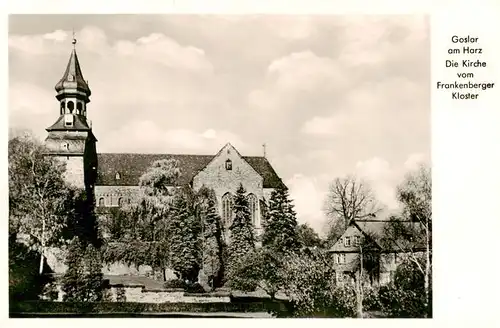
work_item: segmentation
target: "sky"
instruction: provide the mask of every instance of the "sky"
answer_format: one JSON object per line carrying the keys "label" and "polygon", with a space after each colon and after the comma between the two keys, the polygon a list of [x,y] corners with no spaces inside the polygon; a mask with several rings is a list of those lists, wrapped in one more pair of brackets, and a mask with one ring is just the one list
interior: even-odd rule
{"label": "sky", "polygon": [[338,177],[354,174],[369,183],[379,201],[389,209],[397,208],[395,189],[407,172],[430,160],[430,55],[429,23],[427,16],[340,16],[328,15],[304,16],[238,15],[231,16],[175,15],[10,15],[9,20],[9,127],[14,131],[29,130],[43,140],[46,136],[45,129],[55,122],[60,111],[54,87],[64,72],[72,49],[72,30],[78,41],[76,47],[83,74],[93,92],[87,113],[98,141],[98,152],[214,154],[229,141],[243,156],[262,156],[264,142],[268,159],[289,188],[300,223],[307,223],[320,233],[324,231],[326,219],[322,210],[329,183]]}

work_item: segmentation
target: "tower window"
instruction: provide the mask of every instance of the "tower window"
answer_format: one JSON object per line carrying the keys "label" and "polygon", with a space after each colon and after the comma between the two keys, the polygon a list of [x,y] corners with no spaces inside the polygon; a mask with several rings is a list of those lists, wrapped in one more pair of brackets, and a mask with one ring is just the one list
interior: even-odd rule
{"label": "tower window", "polygon": [[60,114],[63,115],[65,110],[65,103],[63,100],[60,105]]}
{"label": "tower window", "polygon": [[120,198],[118,200],[118,206],[122,206],[123,202],[123,200],[124,199]]}
{"label": "tower window", "polygon": [[226,159],[225,166],[226,170],[232,170],[232,162],[229,158],[227,161]]}
{"label": "tower window", "polygon": [[77,104],[77,113],[78,115],[82,115],[82,104],[83,103],[79,102]]}
{"label": "tower window", "polygon": [[67,107],[69,111],[69,113],[73,113],[74,107],[74,103],[73,101],[69,101],[67,105]]}
{"label": "tower window", "polygon": [[104,206],[105,204],[104,199],[102,196],[100,199],[99,197],[99,202],[98,203],[100,207]]}

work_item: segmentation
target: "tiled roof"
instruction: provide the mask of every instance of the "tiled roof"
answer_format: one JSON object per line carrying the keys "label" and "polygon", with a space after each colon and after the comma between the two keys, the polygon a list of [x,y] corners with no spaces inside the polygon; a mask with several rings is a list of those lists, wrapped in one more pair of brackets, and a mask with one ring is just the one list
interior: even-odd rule
{"label": "tiled roof", "polygon": [[[195,155],[173,154],[145,154],[123,153],[102,153],[98,155],[98,177],[96,185],[107,185],[138,186],[140,178],[152,164],[155,161],[165,159],[172,158],[178,161],[181,172],[181,177],[178,183],[182,185],[189,184],[197,173],[201,171],[213,158],[213,155]],[[277,188],[282,182],[266,158],[262,157],[243,157],[263,178],[263,188]],[[120,173],[120,180],[115,180],[116,173]]]}
{"label": "tiled roof", "polygon": [[87,123],[85,118],[79,115],[73,115],[74,117],[74,121],[72,126],[66,126],[64,120],[65,115],[61,115],[59,118],[53,125],[46,129],[46,131],[52,131],[61,130],[65,131],[70,130],[90,130],[90,128]]}
{"label": "tiled roof", "polygon": [[[392,222],[388,220],[380,221],[369,221],[359,220],[354,223],[365,233],[375,238],[375,242],[385,250],[388,251],[393,250],[391,249],[399,250],[399,248],[392,240],[384,239],[385,227]],[[422,233],[423,226],[417,222],[402,221],[402,224],[413,231],[417,233]],[[425,246],[417,242],[413,246],[419,248]]]}
{"label": "tiled roof", "polygon": [[83,76],[75,49],[73,49],[65,72],[59,82],[55,85],[55,91],[59,92],[65,89],[76,89],[85,92],[90,97],[91,92],[89,87]]}

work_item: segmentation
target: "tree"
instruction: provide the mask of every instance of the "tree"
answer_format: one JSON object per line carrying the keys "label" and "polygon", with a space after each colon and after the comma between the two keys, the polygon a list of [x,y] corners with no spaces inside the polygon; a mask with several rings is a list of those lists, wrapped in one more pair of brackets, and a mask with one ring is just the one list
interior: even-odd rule
{"label": "tree", "polygon": [[63,300],[73,302],[93,302],[102,301],[104,296],[103,289],[103,281],[102,277],[100,251],[91,244],[84,241],[77,237],[72,240],[68,250],[66,260],[68,268],[63,277],[62,282],[62,289],[65,294]]}
{"label": "tree", "polygon": [[402,212],[401,217],[392,217],[384,232],[384,243],[389,247],[395,248],[407,257],[420,272],[423,276],[424,292],[425,296],[427,313],[431,315],[431,282],[432,260],[432,184],[431,171],[430,167],[422,165],[416,171],[408,173],[402,184],[398,185],[398,199],[402,205]]}
{"label": "tree", "polygon": [[272,192],[270,200],[269,209],[264,227],[264,233],[262,239],[263,246],[272,248],[274,251],[282,253],[297,251],[301,247],[297,231],[297,223],[296,214],[293,208],[292,202],[289,198],[288,189],[283,185],[282,185]]}
{"label": "tree", "polygon": [[173,211],[170,224],[170,253],[172,266],[182,279],[191,282],[196,282],[200,268],[201,260],[201,223],[193,214],[192,204],[190,204],[186,190],[179,190],[175,196],[172,208]]}
{"label": "tree", "polygon": [[344,178],[337,178],[330,184],[328,193],[324,205],[324,211],[326,215],[330,220],[330,230],[327,239],[330,242],[337,239],[345,230],[350,223],[354,220],[364,219],[373,217],[382,210],[371,189],[364,181],[360,180],[353,176],[347,176]]}
{"label": "tree", "polygon": [[212,290],[219,286],[220,286],[223,278],[223,236],[222,225],[220,217],[217,213],[216,205],[214,199],[210,198],[208,201],[208,208],[204,216],[203,230],[203,270],[208,277]]}
{"label": "tree", "polygon": [[297,236],[299,241],[303,246],[308,247],[317,247],[319,248],[323,246],[323,242],[315,230],[306,223],[297,226]]}
{"label": "tree", "polygon": [[264,290],[271,298],[273,300],[280,289],[282,289],[284,283],[282,278],[283,264],[281,255],[267,248],[263,247],[249,253],[243,260],[237,268],[231,283],[231,287],[243,291],[248,292],[253,291],[257,288]]}
{"label": "tree", "polygon": [[63,231],[69,220],[75,216],[74,205],[76,190],[67,186],[62,175],[65,170],[65,165],[55,158],[46,155],[47,151],[42,144],[27,134],[22,137],[17,137],[9,141],[8,148],[9,172],[9,230],[18,234],[29,247],[40,254],[40,264],[39,271],[42,275],[46,248],[63,244],[65,239]]}
{"label": "tree", "polygon": [[229,254],[229,264],[228,271],[231,280],[234,275],[241,261],[251,252],[255,249],[255,244],[254,229],[252,223],[247,199],[245,195],[246,191],[241,183],[236,192],[234,203],[234,217],[230,227],[230,240],[228,252]]}

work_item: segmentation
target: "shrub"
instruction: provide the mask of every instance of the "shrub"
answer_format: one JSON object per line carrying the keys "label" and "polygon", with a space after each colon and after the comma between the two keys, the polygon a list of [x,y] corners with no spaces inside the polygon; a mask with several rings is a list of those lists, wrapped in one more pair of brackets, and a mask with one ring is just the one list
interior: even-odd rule
{"label": "shrub", "polygon": [[186,283],[181,279],[173,279],[166,281],[164,284],[164,288],[171,289],[178,289],[176,288],[184,289],[187,287]]}
{"label": "shrub", "polygon": [[186,286],[185,291],[189,293],[204,293],[206,292],[202,285],[196,282],[197,283],[190,284]]}
{"label": "shrub", "polygon": [[377,311],[381,310],[382,307],[379,296],[379,291],[377,288],[369,287],[363,289],[363,309],[367,311]]}

